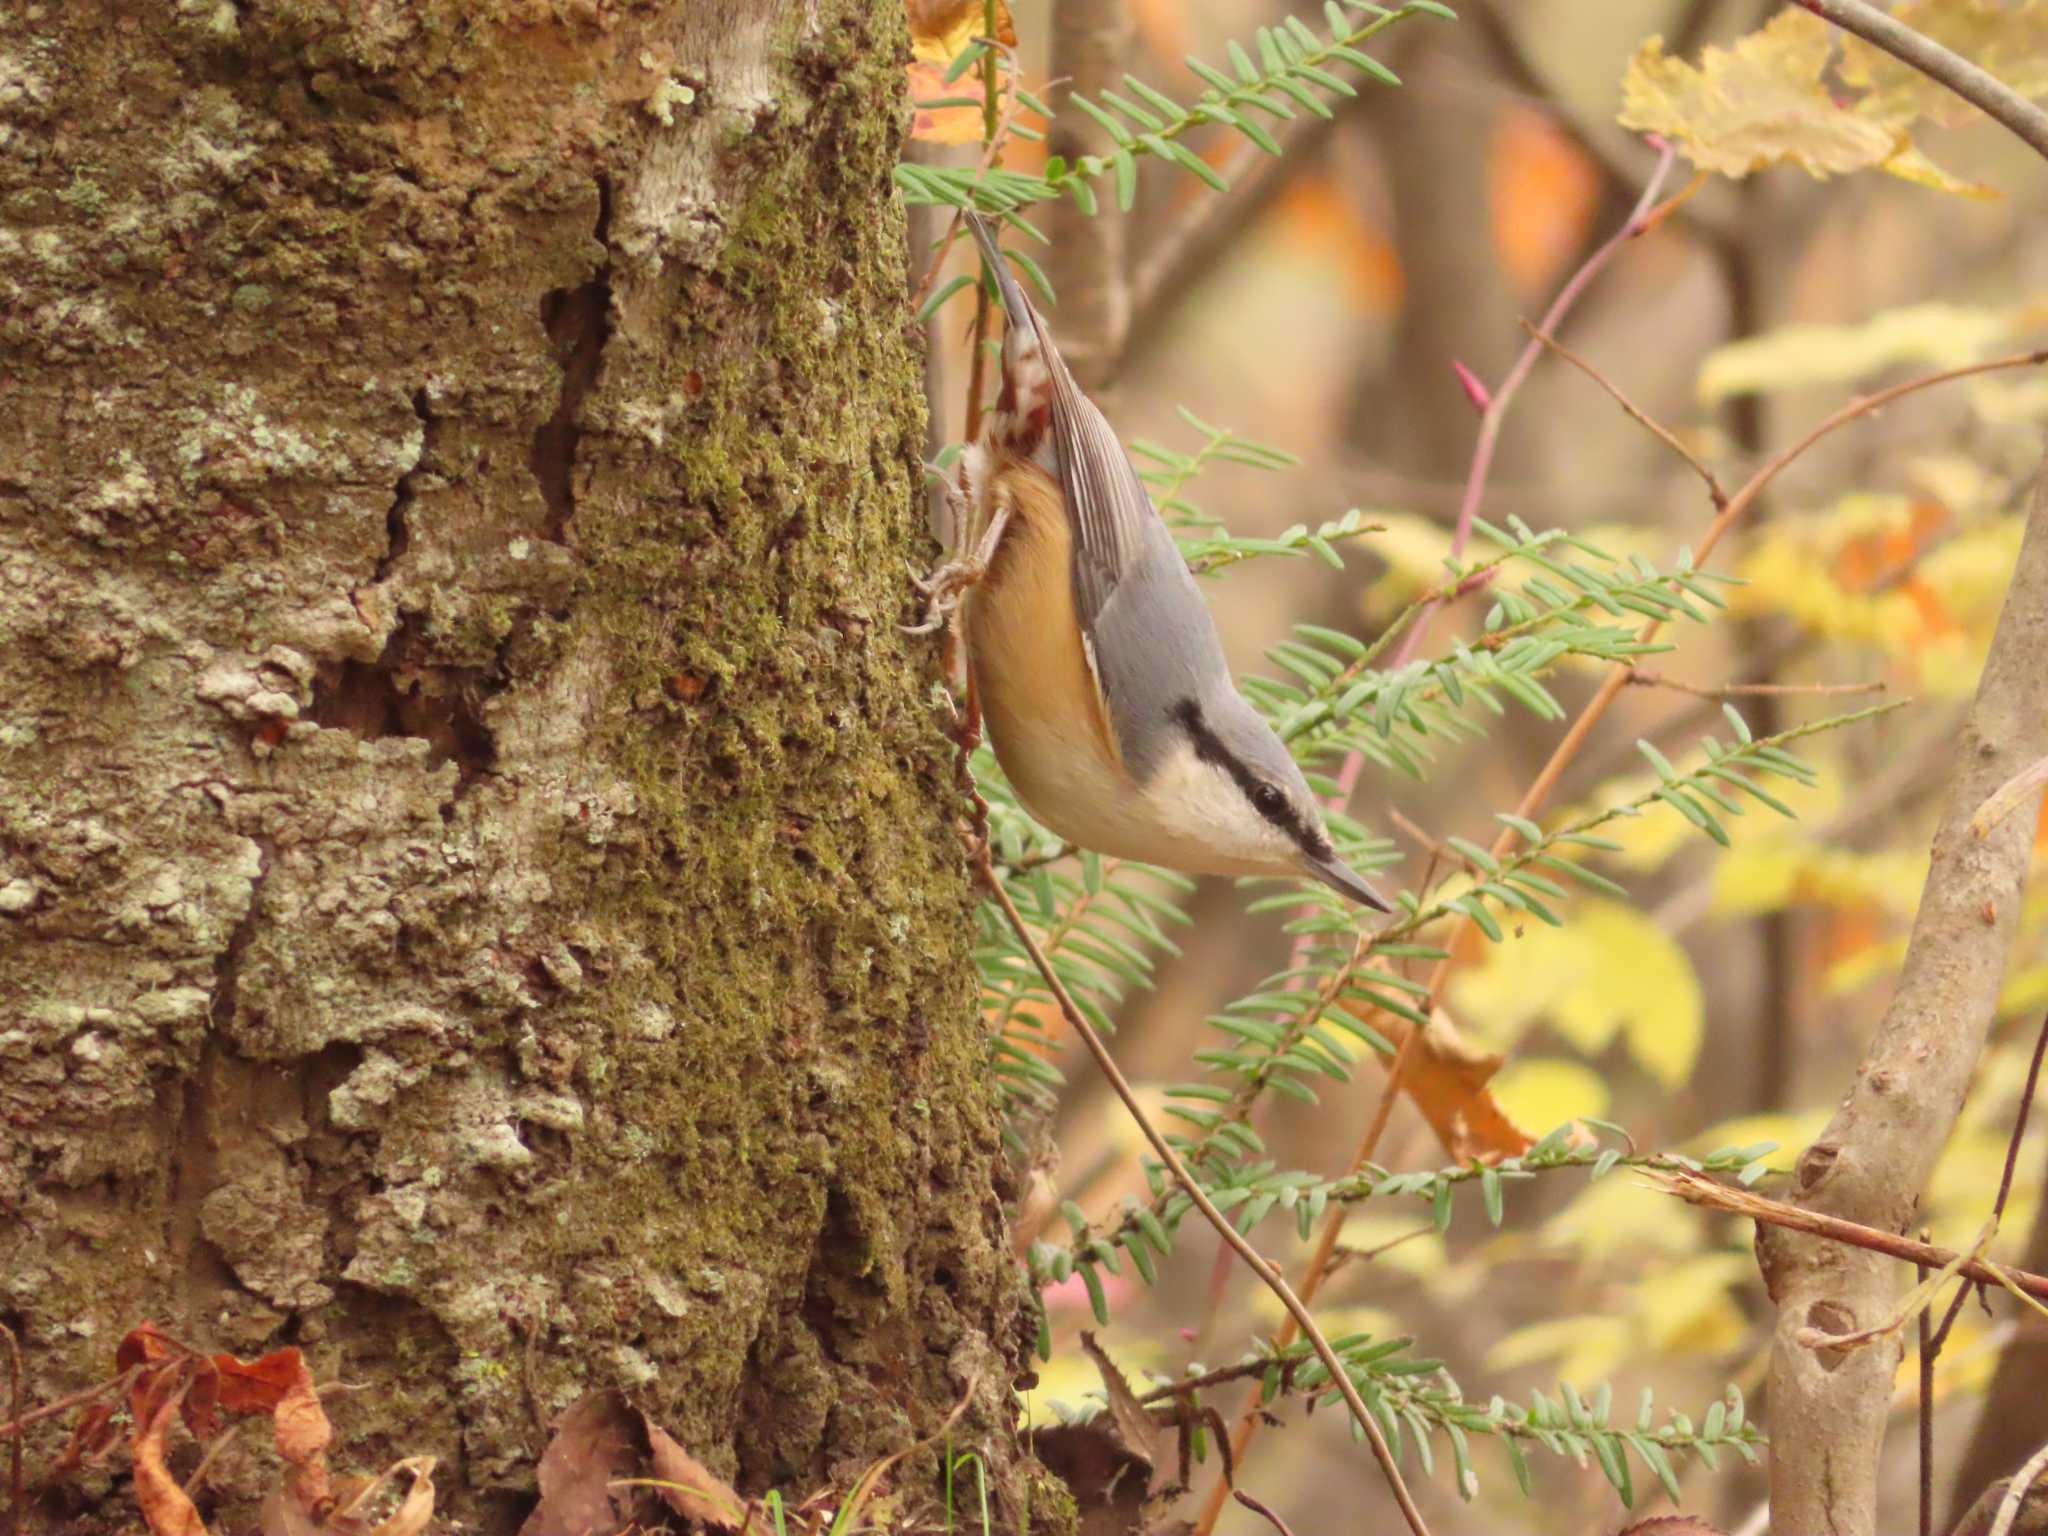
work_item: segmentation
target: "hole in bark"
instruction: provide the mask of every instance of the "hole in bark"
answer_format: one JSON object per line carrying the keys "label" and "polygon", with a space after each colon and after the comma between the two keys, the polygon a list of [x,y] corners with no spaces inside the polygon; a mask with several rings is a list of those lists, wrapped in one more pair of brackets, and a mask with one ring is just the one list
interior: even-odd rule
{"label": "hole in bark", "polygon": [[[581,431],[581,405],[596,382],[609,333],[611,292],[608,257],[589,282],[573,288],[549,290],[540,303],[540,317],[561,372],[560,392],[554,414],[535,431],[529,464],[546,508],[543,537],[561,543],[574,513],[574,471]],[[607,242],[610,213],[610,186],[601,179],[595,239],[602,245]]]}
{"label": "hole in bark", "polygon": [[367,741],[394,736],[417,737],[429,743],[429,764],[456,763],[464,787],[496,764],[496,743],[482,716],[482,705],[495,690],[480,668],[419,665],[412,657],[422,643],[410,619],[393,636],[377,662],[347,661],[323,664],[316,674],[309,717],[322,726],[349,731]]}
{"label": "hole in bark", "polygon": [[[1847,1334],[1855,1331],[1854,1320],[1846,1310],[1833,1302],[1822,1301],[1812,1304],[1807,1314],[1808,1326],[1820,1332],[1835,1335]],[[1824,1370],[1833,1372],[1848,1358],[1849,1351],[1821,1346],[1814,1349],[1815,1357]]]}
{"label": "hole in bark", "polygon": [[1810,1191],[1826,1177],[1831,1170],[1839,1154],[1839,1149],[1831,1144],[1821,1143],[1809,1147],[1799,1160],[1795,1176],[1795,1184],[1803,1192]]}

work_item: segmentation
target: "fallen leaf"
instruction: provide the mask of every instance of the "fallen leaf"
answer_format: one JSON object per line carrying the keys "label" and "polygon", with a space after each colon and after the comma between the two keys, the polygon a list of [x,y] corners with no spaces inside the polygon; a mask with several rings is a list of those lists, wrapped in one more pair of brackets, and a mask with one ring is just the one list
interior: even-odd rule
{"label": "fallen leaf", "polygon": [[274,1434],[279,1454],[294,1470],[290,1485],[302,1508],[312,1513],[321,1513],[331,1497],[325,1453],[334,1435],[304,1360],[293,1350],[295,1374],[274,1409]]}
{"label": "fallen leaf", "polygon": [[623,1521],[608,1485],[615,1480],[637,1476],[642,1453],[642,1422],[615,1390],[584,1394],[555,1420],[553,1434],[536,1469],[541,1499],[520,1529],[520,1536],[584,1536],[615,1531]]}
{"label": "fallen leaf", "polygon": [[1166,1453],[1166,1440],[1171,1431],[1157,1423],[1131,1390],[1123,1375],[1089,1330],[1080,1332],[1080,1342],[1099,1373],[1107,1396],[1110,1418],[1125,1451],[1149,1468],[1144,1492],[1149,1501],[1166,1487],[1172,1460]]}
{"label": "fallen leaf", "polygon": [[726,1529],[734,1529],[745,1521],[747,1502],[721,1478],[700,1463],[660,1426],[642,1413],[641,1417],[648,1440],[655,1477],[661,1481],[655,1490],[669,1506],[684,1517]]}
{"label": "fallen leaf", "polygon": [[170,1423],[180,1407],[182,1392],[163,1394],[147,1418],[138,1418],[133,1450],[135,1498],[152,1536],[209,1536],[196,1508],[166,1465],[166,1439]]}
{"label": "fallen leaf", "polygon": [[[434,1456],[406,1458],[392,1464],[374,1478],[366,1480],[343,1502],[339,1503],[322,1535],[362,1532],[362,1536],[418,1536],[432,1516],[436,1490],[430,1476],[438,1461]],[[402,1472],[410,1475],[413,1482],[395,1512],[374,1527],[363,1527],[364,1512],[384,1486]]]}
{"label": "fallen leaf", "polygon": [[103,1399],[84,1408],[53,1471],[60,1475],[97,1462],[115,1443],[116,1436],[112,1424],[117,1405],[111,1400]]}
{"label": "fallen leaf", "polygon": [[282,1348],[247,1363],[227,1353],[214,1355],[211,1362],[220,1376],[219,1403],[225,1411],[240,1413],[275,1413],[290,1387],[307,1372],[300,1352],[295,1348]]}

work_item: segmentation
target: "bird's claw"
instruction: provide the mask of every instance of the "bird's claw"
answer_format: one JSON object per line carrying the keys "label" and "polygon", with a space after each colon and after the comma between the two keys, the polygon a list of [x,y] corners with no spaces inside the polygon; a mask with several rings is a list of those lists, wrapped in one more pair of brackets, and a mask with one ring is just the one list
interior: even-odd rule
{"label": "bird's claw", "polygon": [[982,577],[983,571],[975,562],[952,560],[941,565],[925,576],[921,576],[912,568],[911,582],[927,600],[922,621],[915,626],[903,626],[904,632],[910,634],[927,634],[945,627],[957,611],[962,595]]}

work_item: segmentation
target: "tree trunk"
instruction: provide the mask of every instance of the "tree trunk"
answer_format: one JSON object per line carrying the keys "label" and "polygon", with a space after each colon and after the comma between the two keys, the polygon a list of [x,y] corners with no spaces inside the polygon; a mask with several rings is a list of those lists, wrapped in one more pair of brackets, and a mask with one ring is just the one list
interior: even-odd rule
{"label": "tree trunk", "polygon": [[[975,1015],[969,880],[953,826],[952,758],[927,694],[928,653],[903,638],[905,558],[929,549],[918,514],[923,416],[894,195],[905,44],[898,0],[113,2],[13,6],[0,37],[0,775],[0,1317],[24,1335],[31,1405],[110,1375],[115,1341],[145,1317],[209,1349],[300,1346],[327,1382],[342,1471],[435,1454],[441,1513],[480,1533],[518,1528],[552,1416],[587,1390],[617,1386],[742,1491],[804,1495],[928,1434],[970,1393],[952,1443],[982,1451],[1001,1494],[1019,1486],[1008,1393],[1024,1347],[1024,1290],[1004,1237],[998,1116]],[[208,1478],[230,1530],[278,1478],[262,1436],[244,1435]],[[133,1528],[133,1504],[101,1478],[36,1495],[80,1530]],[[44,1422],[30,1464],[46,1469],[66,1426]]]}

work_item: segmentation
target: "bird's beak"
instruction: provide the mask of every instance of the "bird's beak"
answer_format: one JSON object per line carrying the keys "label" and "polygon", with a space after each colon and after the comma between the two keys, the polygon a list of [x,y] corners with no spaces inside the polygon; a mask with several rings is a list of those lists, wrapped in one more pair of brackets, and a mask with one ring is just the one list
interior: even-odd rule
{"label": "bird's beak", "polygon": [[1370,884],[1346,864],[1333,855],[1320,859],[1304,855],[1301,863],[1306,872],[1346,897],[1379,912],[1393,912],[1393,905]]}

